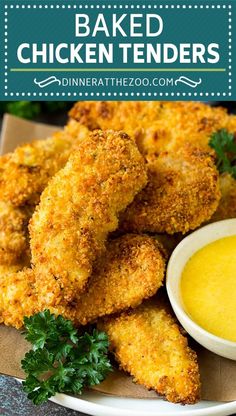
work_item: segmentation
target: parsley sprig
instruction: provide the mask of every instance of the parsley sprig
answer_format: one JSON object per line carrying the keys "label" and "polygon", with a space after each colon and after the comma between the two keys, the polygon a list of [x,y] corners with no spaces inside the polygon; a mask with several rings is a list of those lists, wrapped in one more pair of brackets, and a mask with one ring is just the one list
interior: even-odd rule
{"label": "parsley sprig", "polygon": [[41,115],[50,113],[56,115],[61,112],[65,112],[71,107],[72,103],[68,102],[54,101],[35,102],[29,101],[13,101],[9,102],[5,101],[0,102],[0,116],[6,112],[14,115],[20,117],[27,119],[33,119],[37,118]]}
{"label": "parsley sprig", "polygon": [[41,404],[47,400],[58,392],[64,392],[77,394],[81,394],[83,388],[95,385],[100,383],[112,369],[108,356],[108,340],[107,335],[94,329],[91,334],[86,332],[80,336],[71,321],[65,319],[61,316],[52,315],[49,310],[45,310],[28,318],[24,317],[25,333],[25,338],[34,345],[32,348],[25,356],[21,363],[23,369],[27,375],[26,379],[23,383],[23,389],[34,404]]}
{"label": "parsley sprig", "polygon": [[234,135],[225,129],[220,130],[212,134],[210,139],[209,144],[215,151],[217,156],[217,167],[220,173],[228,172],[236,180],[236,143]]}

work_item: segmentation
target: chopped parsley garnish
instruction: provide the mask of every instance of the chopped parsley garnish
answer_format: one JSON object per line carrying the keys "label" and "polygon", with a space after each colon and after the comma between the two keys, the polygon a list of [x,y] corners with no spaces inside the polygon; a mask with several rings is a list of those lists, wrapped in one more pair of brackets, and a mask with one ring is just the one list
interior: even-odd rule
{"label": "chopped parsley garnish", "polygon": [[47,102],[17,101],[13,101],[11,102],[5,101],[0,103],[0,115],[6,112],[22,118],[29,119],[37,119],[39,115],[51,113],[58,115],[58,113],[62,112],[66,113],[67,109],[71,108],[72,103],[68,102],[57,102],[51,101]]}
{"label": "chopped parsley garnish", "polygon": [[215,151],[217,156],[217,167],[220,173],[228,172],[236,180],[236,143],[234,135],[225,129],[222,129],[212,134],[210,139],[209,144]]}

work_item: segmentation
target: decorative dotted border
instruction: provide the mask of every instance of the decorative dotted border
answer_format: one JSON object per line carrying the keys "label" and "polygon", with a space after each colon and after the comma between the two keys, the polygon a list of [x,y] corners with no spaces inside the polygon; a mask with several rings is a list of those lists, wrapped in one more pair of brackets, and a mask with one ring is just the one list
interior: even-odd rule
{"label": "decorative dotted border", "polygon": [[[16,97],[23,96],[32,97],[47,97],[51,96],[62,97],[95,97],[104,96],[113,97],[121,96],[130,97],[128,96],[135,97],[166,97],[170,96],[185,97],[185,96],[192,97],[192,96],[209,97],[232,96],[232,35],[232,18],[231,5],[192,5],[190,4],[186,5],[178,4],[164,5],[160,4],[148,5],[117,5],[113,4],[103,5],[96,4],[82,5],[76,5],[60,4],[52,5],[38,4],[30,5],[19,4],[15,5],[5,5],[4,18],[4,84],[5,96]],[[205,9],[228,9],[228,77],[228,94],[225,92],[210,93],[196,92],[192,93],[173,92],[169,93],[167,92],[139,93],[129,92],[124,93],[120,92],[106,93],[92,93],[83,92],[75,93],[67,93],[63,92],[51,93],[44,92],[32,93],[18,92],[14,93],[8,91],[8,9],[14,9],[19,9],[72,9],[140,9]]]}
{"label": "decorative dotted border", "polygon": [[8,96],[8,13],[7,8],[5,5],[4,18],[4,95],[7,96]]}
{"label": "decorative dotted border", "polygon": [[105,5],[94,4],[82,5],[69,5],[65,4],[61,5],[47,5],[41,4],[29,5],[19,4],[17,5],[5,5],[5,9],[9,8],[10,9],[15,9],[13,8],[20,9],[18,8],[25,9],[37,9],[35,8],[44,9],[61,9],[59,8],[66,9],[107,9],[130,9],[128,8],[135,9],[133,8],[140,9],[181,9],[179,8],[186,9],[222,9],[231,8],[231,6],[229,5],[181,5],[176,4],[168,5],[155,4],[153,5],[117,5],[113,4]]}
{"label": "decorative dotted border", "polygon": [[232,15],[231,6],[229,6],[228,17],[228,31],[229,29],[228,36],[228,78],[228,96],[232,96],[232,91],[231,93],[232,87],[232,46]]}
{"label": "decorative dotted border", "polygon": [[65,96],[72,97],[106,97],[104,96],[113,97],[130,97],[128,96],[135,97],[174,97],[174,96],[181,97],[179,96],[186,97],[198,97],[196,96],[205,97],[216,97],[225,96],[228,94],[219,92],[215,93],[201,93],[203,92],[197,93],[198,92],[193,93],[189,92],[184,93],[180,92],[173,92],[169,93],[165,92],[143,93],[139,92],[135,93],[134,92],[128,93],[117,92],[109,93],[111,92],[105,93],[92,93],[94,92],[89,93],[85,92],[85,93],[80,92],[78,93],[67,93],[63,92],[51,93],[41,93],[43,92],[35,93],[18,93],[20,92],[15,93],[11,92],[6,95],[13,97],[15,96],[18,97],[38,97],[36,96],[45,97],[60,97],[58,96],[67,97]]}

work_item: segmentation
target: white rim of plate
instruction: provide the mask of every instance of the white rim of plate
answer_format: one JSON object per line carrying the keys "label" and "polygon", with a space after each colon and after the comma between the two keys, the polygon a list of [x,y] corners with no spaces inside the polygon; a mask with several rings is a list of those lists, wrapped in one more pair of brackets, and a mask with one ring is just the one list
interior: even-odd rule
{"label": "white rim of plate", "polygon": [[[191,405],[189,410],[181,412],[181,411],[176,412],[172,409],[168,410],[162,410],[155,412],[148,412],[148,410],[142,411],[132,410],[127,408],[113,407],[109,405],[105,405],[99,404],[92,402],[87,399],[82,399],[68,395],[64,394],[58,394],[49,400],[55,403],[90,415],[97,416],[98,414],[104,416],[173,416],[213,416],[222,415],[222,411],[226,415],[233,414],[236,410],[236,401],[225,403],[218,402],[219,404],[211,406],[207,406],[204,408],[194,409]],[[100,393],[98,394],[102,396],[107,396],[104,394]],[[137,399],[142,400],[148,401],[148,399]],[[127,398],[123,398],[124,402]],[[114,398],[118,397],[113,396]],[[108,397],[112,398],[112,396]]]}
{"label": "white rim of plate", "polygon": [[[172,409],[170,410],[162,410],[155,412],[148,412],[148,410],[142,411],[132,410],[127,408],[113,407],[109,405],[96,404],[88,399],[79,398],[65,394],[58,393],[48,400],[54,403],[70,409],[80,411],[86,414],[94,416],[102,415],[103,416],[217,416],[221,416],[223,411],[225,416],[228,415],[232,415],[236,410],[236,401],[232,401],[227,403],[217,402],[218,404],[198,409],[194,409],[194,405],[189,405],[190,409],[183,412],[180,411],[176,412]],[[124,398],[113,396],[109,396],[103,393],[97,392],[93,392],[100,397],[107,397],[117,399],[117,398],[126,400],[125,396]],[[22,383],[23,379],[15,378],[18,382]],[[148,399],[135,399],[140,401],[144,400],[148,403]],[[162,398],[155,400],[158,402]],[[89,393],[92,393],[91,389]]]}

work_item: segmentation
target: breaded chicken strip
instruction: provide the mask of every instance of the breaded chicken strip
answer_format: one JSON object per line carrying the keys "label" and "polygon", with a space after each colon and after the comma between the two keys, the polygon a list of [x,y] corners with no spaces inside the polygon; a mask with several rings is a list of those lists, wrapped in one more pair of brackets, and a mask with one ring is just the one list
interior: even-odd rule
{"label": "breaded chicken strip", "polygon": [[40,195],[51,177],[60,169],[64,166],[73,150],[77,148],[80,142],[84,140],[88,133],[87,129],[73,120],[64,130],[57,133],[50,138],[43,140],[36,140],[24,145],[18,146],[14,152],[0,157],[0,199],[11,203],[16,206],[21,206],[26,204],[35,205],[39,202]]}
{"label": "breaded chicken strip", "polygon": [[[104,254],[96,263],[93,274],[90,278],[87,291],[71,306],[68,307],[64,315],[78,324],[85,324],[101,316],[137,306],[143,299],[154,295],[162,283],[164,276],[164,270],[165,262],[161,247],[152,237],[133,235],[128,235],[109,242],[107,250]],[[39,310],[37,294],[35,288],[35,276],[33,270],[25,269],[17,273],[21,265],[9,268],[0,268],[0,310],[1,320],[7,325],[11,325],[20,328],[23,324],[23,318],[26,314],[28,316]],[[57,308],[51,310],[58,314]]]}
{"label": "breaded chicken strip", "polygon": [[81,324],[86,324],[97,319],[99,317],[121,311],[131,307],[135,307],[141,303],[143,299],[153,296],[162,284],[164,278],[165,260],[165,256],[162,246],[154,239],[148,236],[134,235],[130,234],[116,239],[108,243],[106,252],[96,261],[93,273],[89,280],[87,290],[82,294],[75,307],[76,311],[75,320]]}
{"label": "breaded chicken strip", "polygon": [[124,213],[121,218],[121,228],[126,231],[145,232],[155,232],[159,233],[164,232],[171,234],[180,232],[184,234],[188,231],[196,228],[211,217],[218,205],[220,197],[219,184],[219,176],[212,157],[209,153],[204,151],[200,148],[196,148],[186,144],[184,147],[175,152],[164,152],[158,157],[153,156],[149,157],[148,166],[149,181],[145,189],[137,195],[133,202]]}
{"label": "breaded chicken strip", "polygon": [[18,263],[23,256],[29,256],[28,227],[27,227],[29,219],[32,213],[30,207],[18,208],[14,207],[11,203],[0,201],[0,265],[13,265]]}
{"label": "breaded chicken strip", "polygon": [[[150,101],[148,102],[77,102],[70,112],[70,117],[78,121],[90,129],[97,128],[105,128],[122,129],[128,133],[131,137],[135,137],[138,147],[143,154],[158,154],[164,151],[175,151],[187,142],[200,146],[209,151],[208,145],[211,134],[223,128],[236,135],[236,115],[228,115],[226,109],[219,107],[212,107],[203,103],[195,102],[156,102]],[[216,216],[214,218],[219,220],[229,218],[236,217],[236,199],[235,194],[236,180],[230,178],[230,185],[228,180],[222,179],[220,183],[222,196]]]}
{"label": "breaded chicken strip", "polygon": [[77,102],[69,114],[71,118],[78,121],[90,129],[99,128],[103,129],[112,128],[115,130],[125,130],[130,136],[135,138],[140,149],[144,154],[176,149],[186,141],[207,146],[211,134],[216,131],[222,128],[227,128],[236,132],[236,116],[229,116],[226,110],[220,107],[212,107],[202,103],[196,102],[153,101],[133,102],[124,101],[116,102],[85,102]]}
{"label": "breaded chicken strip", "polygon": [[135,310],[123,313],[117,317],[109,317],[104,321],[99,322],[98,327],[107,332],[110,344],[110,348],[118,362],[121,368],[129,373],[134,377],[134,381],[156,391],[170,402],[186,404],[195,404],[199,399],[200,384],[199,377],[199,372],[196,353],[188,347],[187,340],[182,334],[173,317],[169,314],[166,305],[157,298],[150,301],[145,302]]}
{"label": "breaded chicken strip", "polygon": [[97,256],[102,253],[108,233],[115,230],[118,224],[118,214],[130,204],[134,197],[145,185],[147,181],[145,163],[134,142],[125,133],[109,131],[105,132],[97,131],[90,135],[70,157],[65,167],[54,176],[41,196],[40,204],[34,214],[30,226],[32,259],[36,275],[36,287],[39,297],[40,308],[59,305],[66,305],[74,300],[76,294],[82,291],[92,271],[92,265]]}
{"label": "breaded chicken strip", "polygon": [[24,316],[30,316],[39,311],[38,306],[37,298],[34,286],[35,282],[35,278],[33,270],[29,269],[23,269],[22,271],[14,272],[12,267],[4,273],[3,269],[0,272],[0,322],[4,322],[4,324],[18,328],[21,328],[23,324],[23,320]]}
{"label": "breaded chicken strip", "polygon": [[[92,275],[89,280],[87,291],[74,300],[73,304],[67,306],[63,311],[63,315],[78,325],[93,321],[99,317],[109,314],[127,309],[139,305],[143,299],[153,296],[162,284],[164,276],[165,261],[161,246],[152,238],[147,236],[127,235],[109,242],[105,253],[97,261]],[[0,320],[9,325],[19,328],[23,326],[23,318],[25,315],[29,316],[39,310],[38,298],[35,286],[35,276],[33,270],[25,269],[17,274],[13,267],[9,269],[0,269]],[[51,312],[57,314],[62,312],[61,307],[55,307],[50,308]]]}
{"label": "breaded chicken strip", "polygon": [[38,140],[28,144],[18,147],[13,153],[6,155],[0,157],[0,264],[5,264],[12,265],[19,262],[19,259],[23,256],[29,256],[28,222],[31,217],[42,191],[47,184],[51,176],[55,174],[60,168],[64,166],[70,154],[80,143],[87,136],[87,129],[73,120],[62,132],[57,133],[51,138],[44,140]]}
{"label": "breaded chicken strip", "polygon": [[[0,279],[5,278],[11,274],[14,273],[21,271],[26,268],[30,266],[30,258],[25,256],[18,261],[20,262],[10,265],[0,265]],[[0,288],[2,289],[1,285]]]}
{"label": "breaded chicken strip", "polygon": [[30,263],[25,257],[25,261],[22,260],[22,263],[15,264],[8,266],[10,265],[0,265],[0,278],[3,278],[13,273],[23,270],[23,268],[29,266],[30,264]]}

